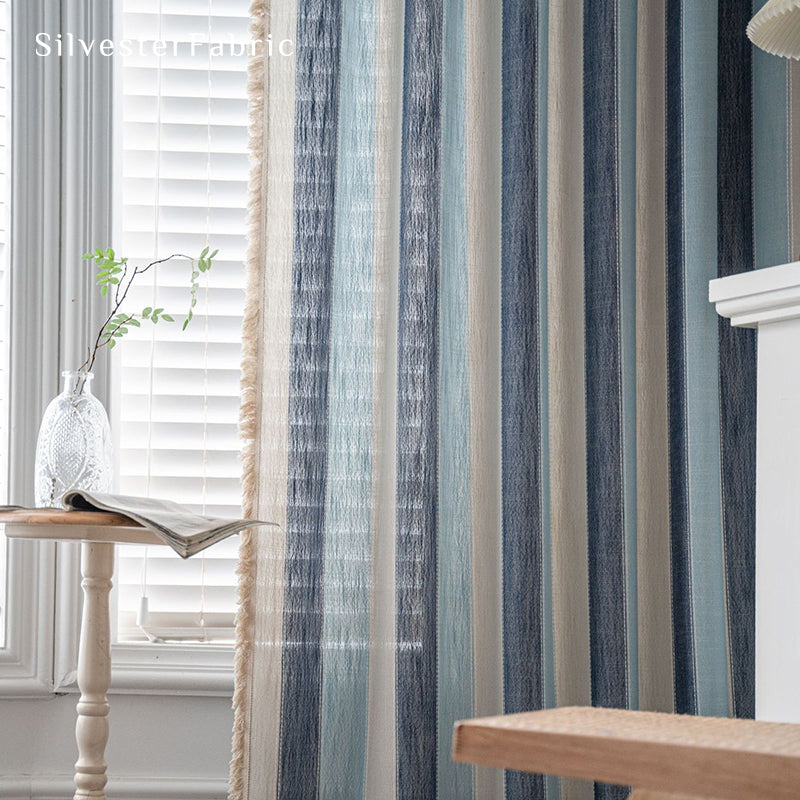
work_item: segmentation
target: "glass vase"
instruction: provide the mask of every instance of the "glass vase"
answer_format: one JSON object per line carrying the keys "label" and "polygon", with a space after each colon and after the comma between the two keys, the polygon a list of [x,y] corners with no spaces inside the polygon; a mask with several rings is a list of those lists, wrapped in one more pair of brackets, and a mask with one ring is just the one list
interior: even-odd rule
{"label": "glass vase", "polygon": [[92,373],[65,370],[62,374],[64,381],[62,392],[50,402],[43,416],[37,443],[35,463],[35,502],[37,507],[60,507],[63,494],[70,489],[83,489],[109,493],[112,483],[112,447],[109,421],[104,406],[91,392]]}

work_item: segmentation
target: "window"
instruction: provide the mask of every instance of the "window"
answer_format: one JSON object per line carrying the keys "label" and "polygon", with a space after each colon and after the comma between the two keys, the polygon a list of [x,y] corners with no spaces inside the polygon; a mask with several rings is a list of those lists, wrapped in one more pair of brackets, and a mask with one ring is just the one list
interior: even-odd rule
{"label": "window", "polygon": [[[120,204],[115,225],[117,250],[140,264],[174,253],[198,254],[206,244],[220,250],[211,272],[204,274],[191,325],[181,332],[182,315],[188,307],[189,263],[177,261],[152,270],[152,282],[133,287],[130,307],[164,307],[178,322],[142,327],[114,351],[112,419],[118,446],[120,492],[169,498],[192,506],[201,513],[239,516],[241,503],[238,429],[240,336],[244,299],[248,165],[247,51],[240,44],[249,40],[249,0],[123,0],[122,38],[132,41],[134,52],[118,61],[122,83],[121,141]],[[117,641],[222,641],[232,639],[238,537],[234,537],[185,562],[166,548],[119,547]],[[149,615],[136,624],[142,595],[149,597]],[[167,42],[163,54],[154,55],[154,42]]]}
{"label": "window", "polygon": [[[8,428],[9,416],[8,393],[9,388],[8,375],[8,273],[9,189],[10,135],[9,114],[10,110],[9,53],[8,33],[9,29],[9,0],[0,0],[0,453],[8,453]],[[1,536],[0,541],[0,649],[5,645],[6,571],[6,540]],[[0,464],[0,504],[6,503],[8,494],[8,460],[4,458]]]}

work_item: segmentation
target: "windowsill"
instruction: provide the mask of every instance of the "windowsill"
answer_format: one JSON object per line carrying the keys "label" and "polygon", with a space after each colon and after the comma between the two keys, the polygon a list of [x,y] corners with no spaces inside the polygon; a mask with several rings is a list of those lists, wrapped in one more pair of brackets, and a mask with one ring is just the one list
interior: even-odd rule
{"label": "windowsill", "polygon": [[[232,697],[234,652],[233,645],[131,642],[112,644],[112,681],[109,694],[133,694]],[[55,677],[53,691],[57,693],[78,693],[76,670],[80,632],[80,588],[74,576],[78,575],[80,550],[74,543],[60,543],[59,548],[59,595],[56,637]],[[112,620],[115,619],[112,602]]]}
{"label": "windowsill", "polygon": [[[201,645],[139,644],[117,644],[112,647],[112,680],[109,694],[151,694],[231,697],[233,692],[233,673],[234,651],[232,646]],[[72,675],[72,680],[67,684],[56,688],[60,692],[78,692],[77,686]]]}
{"label": "windowsill", "polygon": [[112,647],[112,674],[111,693],[130,693],[169,694],[204,696],[233,696],[233,676],[234,650],[233,646],[213,645],[130,644],[117,644]]}

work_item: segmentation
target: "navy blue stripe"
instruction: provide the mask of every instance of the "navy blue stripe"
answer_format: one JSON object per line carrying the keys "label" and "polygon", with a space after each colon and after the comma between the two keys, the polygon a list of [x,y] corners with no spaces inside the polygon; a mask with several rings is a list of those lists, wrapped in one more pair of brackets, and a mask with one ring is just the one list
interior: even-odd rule
{"label": "navy blue stripe", "polygon": [[602,0],[584,0],[584,168],[585,316],[587,489],[592,703],[607,707],[626,707],[628,702],[627,679],[627,640],[625,596],[625,562],[621,400],[619,214],[616,72],[617,68],[615,4]]}
{"label": "navy blue stripe", "polygon": [[[755,709],[754,663],[755,631],[755,549],[756,335],[754,330],[733,328],[727,319],[719,319],[721,463],[723,522],[733,713],[741,717],[753,717]],[[753,215],[752,46],[746,38],[745,29],[752,12],[752,0],[719,0],[718,27],[718,274],[724,276],[753,268],[755,260],[753,237]]]}
{"label": "navy blue stripe", "polygon": [[331,289],[334,253],[334,222],[341,10],[338,0],[299,0],[297,10],[294,205],[295,209],[291,331],[288,451],[288,481],[280,742],[278,796],[284,800],[316,797],[318,785],[321,679],[321,655],[327,430],[328,426],[328,381]]}
{"label": "navy blue stripe", "polygon": [[438,370],[439,316],[441,87],[443,10],[441,0],[407,0],[405,11],[399,286],[397,436],[397,509],[396,580],[397,611],[396,702],[398,798],[418,799],[436,797],[437,697],[437,598]]}
{"label": "navy blue stripe", "polygon": [[[503,7],[502,88],[502,240],[501,293],[502,315],[502,380],[503,625],[504,705],[507,713],[543,708],[544,693],[542,598],[540,359],[538,292],[540,263],[538,259],[537,100],[538,83],[537,4],[520,0],[505,0]],[[506,796],[509,800],[544,797],[544,781],[541,776],[509,771],[506,776]]]}
{"label": "navy blue stripe", "polygon": [[682,86],[682,0],[666,0],[666,154],[667,342],[668,414],[669,418],[670,522],[675,709],[676,713],[696,713],[697,703],[694,663],[691,593],[691,569],[689,539],[688,460],[686,399],[684,248]]}
{"label": "navy blue stripe", "polygon": [[[584,0],[583,46],[584,50],[584,269],[588,555],[591,686],[592,704],[607,707],[628,706],[626,596],[621,374],[621,322],[619,228],[619,183],[616,4],[603,0]],[[625,798],[628,792],[624,787],[596,784],[596,798]]]}

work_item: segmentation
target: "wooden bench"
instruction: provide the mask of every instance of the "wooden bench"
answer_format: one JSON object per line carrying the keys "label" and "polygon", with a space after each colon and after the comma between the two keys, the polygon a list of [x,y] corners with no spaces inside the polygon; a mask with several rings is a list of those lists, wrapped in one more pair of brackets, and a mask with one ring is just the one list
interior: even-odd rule
{"label": "wooden bench", "polygon": [[632,800],[674,800],[689,798],[714,798],[721,800],[800,800],[800,725],[595,708],[567,707],[464,721],[455,724],[452,758],[458,761],[516,770],[565,776],[633,787]]}

